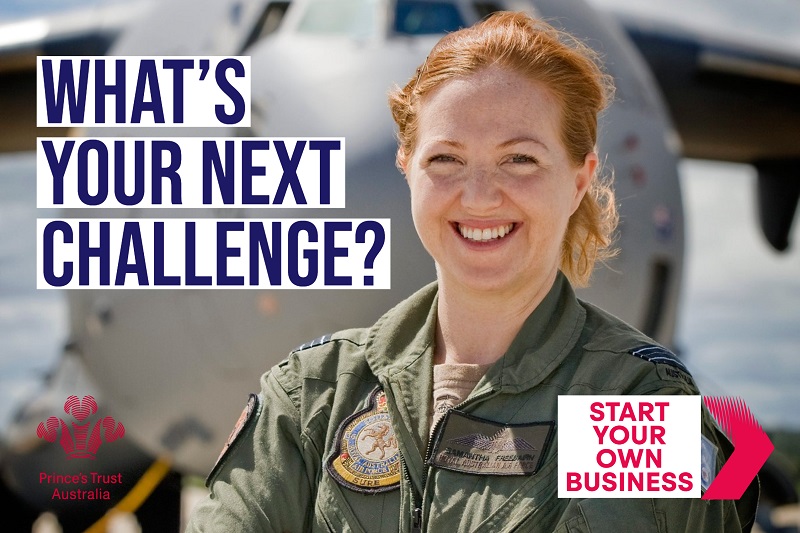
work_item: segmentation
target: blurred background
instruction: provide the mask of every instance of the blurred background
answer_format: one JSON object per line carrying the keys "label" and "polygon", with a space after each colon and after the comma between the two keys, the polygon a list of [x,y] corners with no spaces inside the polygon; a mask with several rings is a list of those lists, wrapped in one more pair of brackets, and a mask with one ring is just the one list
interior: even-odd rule
{"label": "blurred background", "polygon": [[[165,293],[149,296],[36,289],[36,219],[61,216],[57,211],[36,208],[35,136],[67,135],[58,129],[38,130],[24,113],[31,57],[44,54],[246,54],[270,59],[271,70],[254,74],[254,124],[245,135],[309,135],[308,124],[315,124],[315,135],[345,135],[348,140],[348,207],[352,206],[351,176],[390,176],[391,188],[356,182],[373,204],[363,201],[366,216],[393,217],[393,290],[385,295],[354,294],[342,320],[277,324],[289,334],[277,344],[277,353],[332,329],[365,324],[433,275],[429,267],[413,277],[400,255],[422,257],[401,202],[391,200],[404,192],[391,162],[393,146],[388,110],[370,122],[372,129],[352,130],[333,105],[313,107],[303,96],[351,92],[361,105],[382,107],[387,81],[404,82],[439,35],[440,26],[427,22],[393,30],[403,42],[371,46],[380,39],[343,23],[345,44],[319,30],[312,41],[289,41],[288,27],[302,28],[305,21],[284,2],[216,2],[205,11],[178,0],[164,3],[154,15],[152,2],[118,0],[113,2],[0,0],[0,183],[0,441],[3,496],[21,502],[12,512],[12,531],[30,531],[30,517],[52,510],[66,531],[82,531],[104,515],[103,504],[50,509],[28,479],[39,470],[62,472],[64,458],[40,455],[34,424],[58,412],[66,390],[94,395],[126,425],[131,448],[104,465],[109,472],[128,467],[137,477],[154,466],[167,464],[161,499],[149,498],[155,513],[174,513],[174,520],[117,521],[118,530],[175,531],[195,497],[203,496],[202,477],[235,420],[249,390],[241,388],[273,363],[242,355],[241,363],[219,362],[219,354],[265,321],[308,314],[309,305],[333,316],[341,306],[329,292],[280,294],[254,290],[246,304],[221,292],[219,314],[195,315],[207,303],[197,295],[184,302]],[[607,306],[674,349],[686,363],[705,395],[742,397],[778,448],[770,461],[775,495],[762,503],[759,528],[768,532],[796,532],[800,526],[797,497],[800,485],[800,247],[796,223],[765,230],[765,213],[799,218],[774,206],[775,197],[797,201],[800,154],[800,4],[794,1],[627,2],[620,0],[533,2],[534,10],[580,31],[603,19],[607,33],[589,39],[606,47],[610,67],[640,84],[622,85],[604,146],[623,195],[623,256],[613,272],[601,272],[587,298]],[[701,55],[717,71],[686,79],[712,80],[713,90],[738,90],[747,97],[705,117],[679,93],[711,95],[711,89],[670,86],[670,77],[685,83],[669,61],[684,64]],[[244,322],[194,347],[197,359],[184,359],[177,349],[228,315]],[[483,14],[496,8],[530,8],[531,2],[453,2],[461,13]],[[350,21],[356,5],[385,6],[395,3],[331,1],[328,19]],[[637,256],[672,268],[660,291],[649,286],[650,264],[639,266]],[[758,135],[776,151],[767,158],[729,131]],[[140,316],[149,312],[187,321],[167,324],[162,331]],[[245,353],[261,353],[265,340],[253,339],[235,347]],[[652,323],[648,297],[663,302],[658,323]],[[449,2],[398,2],[411,11]],[[210,394],[220,404],[218,412],[196,402]],[[367,60],[375,80],[353,74]],[[367,98],[351,88],[357,78],[364,82]],[[166,348],[151,343],[164,334],[172,337]],[[334,62],[314,47],[321,45],[337,54]],[[296,101],[274,103],[289,92],[297,93]],[[282,60],[293,49],[300,61]],[[164,135],[162,131],[139,132],[135,135]],[[645,309],[625,309],[625,300]],[[645,140],[652,138],[661,143],[653,149]],[[780,185],[764,193],[765,182]],[[194,365],[209,369],[198,377]],[[214,137],[241,133],[216,131]],[[778,179],[762,178],[769,169]],[[173,496],[183,493],[183,507]]]}

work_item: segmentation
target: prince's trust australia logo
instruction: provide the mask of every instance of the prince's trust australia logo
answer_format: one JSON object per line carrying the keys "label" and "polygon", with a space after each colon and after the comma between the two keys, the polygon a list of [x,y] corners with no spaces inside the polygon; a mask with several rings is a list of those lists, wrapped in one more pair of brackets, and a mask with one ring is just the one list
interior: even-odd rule
{"label": "prince's trust australia logo", "polygon": [[36,432],[38,437],[52,443],[58,441],[69,459],[95,459],[98,450],[103,442],[112,442],[123,437],[125,433],[124,424],[117,422],[112,416],[102,417],[95,420],[89,419],[98,412],[98,405],[94,397],[90,395],[85,396],[81,399],[73,395],[67,398],[64,405],[64,411],[67,415],[71,415],[71,419],[66,420],[56,417],[50,417],[44,422],[39,423]]}

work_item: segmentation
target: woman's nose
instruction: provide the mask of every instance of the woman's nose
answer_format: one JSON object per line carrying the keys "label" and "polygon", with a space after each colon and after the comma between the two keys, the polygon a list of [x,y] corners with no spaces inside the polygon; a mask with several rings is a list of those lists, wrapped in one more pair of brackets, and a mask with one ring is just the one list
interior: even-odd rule
{"label": "woman's nose", "polygon": [[503,200],[502,190],[498,185],[496,177],[492,172],[486,169],[476,169],[473,171],[469,172],[464,183],[461,198],[462,205],[466,208],[474,212],[479,212],[488,211],[499,207]]}

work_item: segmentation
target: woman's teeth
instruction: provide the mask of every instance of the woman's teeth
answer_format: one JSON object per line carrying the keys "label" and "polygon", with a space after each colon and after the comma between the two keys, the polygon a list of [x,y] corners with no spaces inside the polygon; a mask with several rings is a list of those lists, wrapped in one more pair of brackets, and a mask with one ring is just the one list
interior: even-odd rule
{"label": "woman's teeth", "polygon": [[512,223],[492,228],[479,229],[459,224],[458,229],[462,236],[467,239],[480,242],[501,238],[508,234],[512,231],[515,224]]}

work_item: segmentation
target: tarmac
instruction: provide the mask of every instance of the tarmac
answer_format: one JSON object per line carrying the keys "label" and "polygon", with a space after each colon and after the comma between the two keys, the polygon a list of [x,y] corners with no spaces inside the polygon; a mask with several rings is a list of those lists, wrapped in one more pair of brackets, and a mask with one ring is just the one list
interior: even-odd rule
{"label": "tarmac", "polygon": [[[183,490],[181,506],[180,531],[184,531],[191,512],[192,508],[204,498],[207,493],[206,489],[193,486],[188,486]],[[105,533],[148,533],[143,531],[136,519],[135,515],[124,513],[118,513],[111,517],[105,530]],[[47,512],[42,514],[32,527],[32,533],[62,533],[57,517],[51,513]]]}
{"label": "tarmac", "polygon": [[[800,504],[791,504],[774,509],[771,514],[772,524],[775,529],[766,531],[757,525],[752,528],[752,533],[771,533],[775,531],[793,533],[800,530]],[[188,487],[183,491],[181,515],[181,532],[185,530],[186,524],[192,508],[205,497],[207,490],[197,487]],[[133,515],[123,514],[121,513],[111,519],[105,533],[144,533]],[[61,529],[55,516],[50,513],[44,513],[34,525],[31,533],[61,533]]]}

